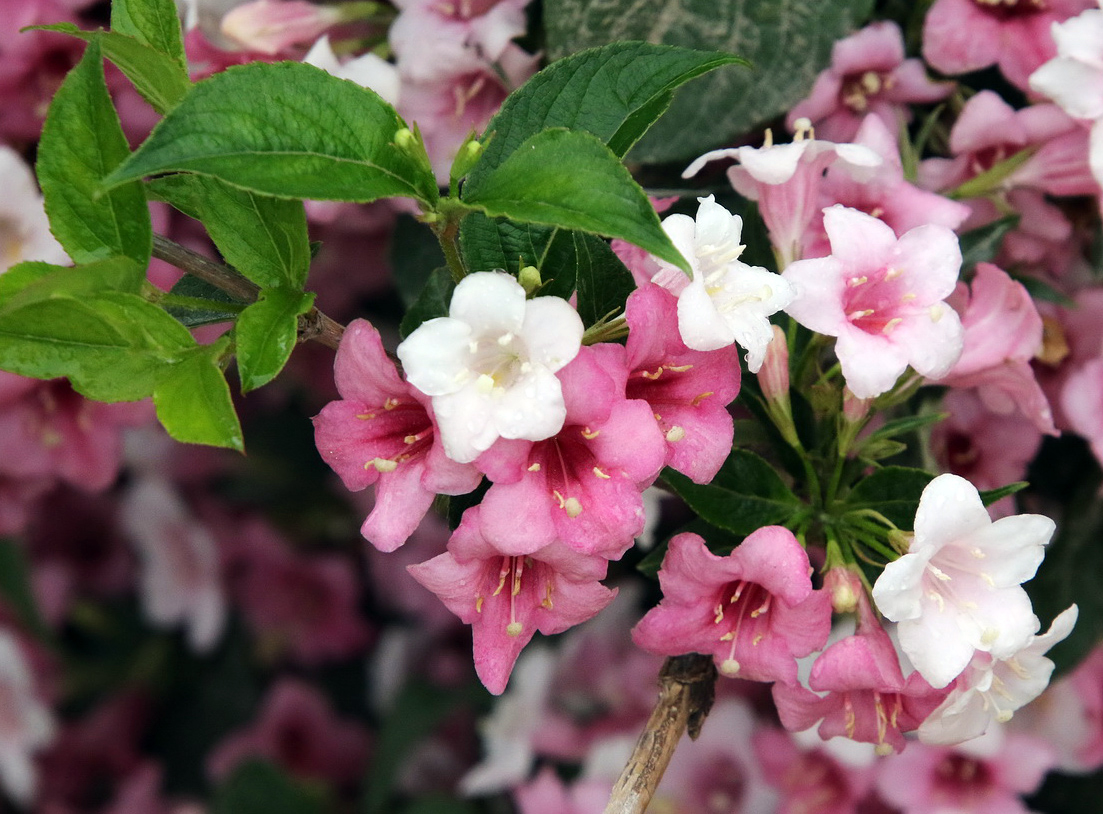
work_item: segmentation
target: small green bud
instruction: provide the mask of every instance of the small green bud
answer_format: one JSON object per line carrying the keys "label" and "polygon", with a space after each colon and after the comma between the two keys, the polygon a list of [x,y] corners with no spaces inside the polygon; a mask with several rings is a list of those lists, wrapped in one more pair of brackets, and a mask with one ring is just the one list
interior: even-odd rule
{"label": "small green bud", "polygon": [[542,284],[542,282],[539,270],[533,266],[525,266],[520,271],[518,277],[520,283],[528,295],[533,294]]}
{"label": "small green bud", "polygon": [[395,133],[394,142],[398,148],[405,152],[409,152],[418,146],[418,142],[417,138],[409,128],[401,128]]}
{"label": "small green bud", "polygon": [[450,180],[454,186],[471,171],[477,162],[483,151],[484,145],[475,139],[475,134],[472,132],[458,150],[450,170]]}

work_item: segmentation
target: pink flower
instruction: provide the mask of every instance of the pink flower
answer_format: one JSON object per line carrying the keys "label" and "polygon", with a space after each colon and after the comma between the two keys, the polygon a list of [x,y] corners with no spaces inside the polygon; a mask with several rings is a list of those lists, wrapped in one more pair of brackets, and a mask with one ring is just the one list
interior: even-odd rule
{"label": "pink flower", "polygon": [[198,652],[209,652],[217,643],[226,622],[226,600],[222,589],[217,547],[208,530],[192,516],[174,488],[164,481],[150,477],[142,480],[128,489],[122,508],[122,523],[141,559],[140,585],[143,608],[152,623],[159,627],[186,626],[190,646]]}
{"label": "pink flower", "polygon": [[643,529],[644,517],[641,490],[652,482],[666,460],[667,444],[650,406],[645,401],[624,399],[627,372],[624,347],[608,344],[583,347],[573,362],[560,371],[566,415],[561,431],[545,441],[500,441],[478,459],[478,464],[494,483],[483,499],[480,520],[483,535],[500,551],[515,555],[527,554],[557,540],[579,552],[617,559]]}
{"label": "pink flower", "polygon": [[735,192],[758,203],[759,212],[767,227],[781,270],[804,255],[803,237],[820,212],[820,187],[824,171],[832,165],[860,180],[869,179],[882,160],[878,155],[864,146],[852,144],[838,144],[811,137],[811,126],[805,121],[798,126],[792,144],[773,145],[769,130],[763,148],[743,147],[713,151],[698,157],[682,174],[686,178],[696,175],[707,162],[724,158],[736,159],[741,163],[728,169],[727,174]]}
{"label": "pink flower", "polygon": [[276,55],[294,46],[312,42],[328,29],[342,20],[342,12],[338,6],[316,5],[305,0],[252,0],[233,8],[222,18],[220,26],[222,33],[244,48],[270,55]]}
{"label": "pink flower", "polygon": [[647,285],[630,294],[626,304],[626,317],[630,330],[627,342],[627,361],[630,371],[626,389],[626,398],[642,400],[649,405],[666,440],[667,452],[665,463],[700,484],[711,481],[731,451],[734,423],[726,408],[739,392],[740,373],[736,348],[730,345],[710,352],[690,350],[676,331],[677,300],[659,286]]}
{"label": "pink flower", "polygon": [[939,0],[928,11],[923,30],[923,55],[929,64],[943,73],[952,75],[971,72],[996,64],[1007,79],[1018,88],[1026,90],[1029,75],[1057,53],[1049,30],[1052,24],[1073,16],[1093,5],[1092,0],[1049,0],[1045,4],[1029,0],[1013,0],[1009,2],[991,2],[987,0]]}
{"label": "pink flower", "polygon": [[855,814],[857,805],[868,793],[872,785],[872,773],[868,768],[851,766],[837,759],[822,745],[817,748],[799,744],[791,733],[777,728],[762,728],[755,732],[752,743],[761,763],[764,777],[783,796],[776,814],[805,814],[813,811],[817,814]]}
{"label": "pink flower", "polygon": [[603,558],[580,554],[557,541],[525,555],[509,555],[490,544],[480,531],[479,506],[467,511],[449,543],[447,552],[408,569],[417,581],[438,595],[443,603],[465,623],[472,625],[474,662],[478,677],[492,694],[499,695],[503,692],[518,656],[537,630],[546,635],[559,633],[594,616],[614,598],[617,592],[600,585],[608,564]]}
{"label": "pink flower", "polygon": [[725,558],[710,553],[702,538],[689,532],[675,536],[671,541],[658,574],[664,599],[648,612],[632,632],[635,643],[646,650],[663,655],[677,655],[691,652],[710,653],[722,674],[757,681],[797,682],[796,658],[806,656],[823,646],[830,630],[830,595],[812,589],[808,556],[791,532],[777,525],[756,530]]}
{"label": "pink flower", "polygon": [[26,260],[35,260],[56,264],[68,265],[71,261],[67,254],[51,233],[42,198],[32,172],[17,152],[6,145],[0,144],[0,185],[6,192],[0,200],[0,274],[17,263]]}
{"label": "pink flower", "polygon": [[446,455],[425,396],[401,380],[395,366],[385,354],[378,331],[364,320],[356,320],[347,327],[334,363],[334,376],[342,400],[329,403],[314,419],[316,444],[323,459],[336,471],[347,488],[355,492],[377,483],[376,505],[360,529],[364,537],[382,551],[392,551],[404,543],[426,514],[436,494],[463,494],[475,488],[482,477],[473,466],[457,463]]}
{"label": "pink flower", "polygon": [[965,669],[976,651],[990,652],[994,658],[1008,658],[1029,643],[1039,624],[1021,584],[1034,576],[1056,524],[1042,515],[1015,515],[992,522],[974,486],[956,475],[946,474],[936,478],[923,490],[914,524],[914,535],[907,554],[888,564],[873,586],[873,597],[880,612],[896,623],[901,648],[918,670],[934,687],[945,687]]}
{"label": "pink flower", "polygon": [[942,100],[953,91],[953,84],[931,82],[920,59],[905,59],[903,36],[898,26],[892,21],[876,22],[833,45],[831,65],[819,75],[809,97],[795,105],[787,116],[787,123],[791,130],[799,118],[809,119],[820,137],[840,142],[852,141],[867,113],[875,115],[893,132],[912,118],[907,104],[932,102]]}
{"label": "pink flower", "polygon": [[847,386],[859,398],[869,398],[890,390],[909,364],[919,373],[934,378],[945,374],[957,360],[962,348],[962,326],[955,312],[942,301],[953,292],[962,259],[957,239],[950,230],[938,225],[917,226],[898,239],[890,227],[877,219],[847,207],[835,206],[824,210],[824,224],[833,251],[829,257],[797,261],[782,274],[798,289],[798,297],[785,310],[802,325],[821,334],[838,337],[836,351]]}
{"label": "pink flower", "polygon": [[282,678],[269,692],[254,723],[245,729],[229,736],[213,749],[207,761],[208,772],[216,779],[224,778],[238,763],[253,756],[268,759],[284,768],[296,777],[309,780],[322,780],[345,786],[357,783],[363,775],[368,746],[367,734],[361,724],[340,720],[333,712],[324,696],[317,688],[294,679]]}
{"label": "pink flower", "polygon": [[910,745],[904,753],[886,760],[878,769],[877,788],[885,801],[900,808],[904,814],[939,814],[950,811],[967,811],[971,814],[1029,814],[1019,796],[1035,792],[1054,763],[1053,747],[1034,737],[995,730],[989,735],[952,748],[934,748],[919,744]]}
{"label": "pink flower", "polygon": [[962,354],[947,375],[939,379],[939,383],[952,387],[977,389],[979,397],[992,412],[1003,415],[1017,412],[1033,422],[1041,432],[1057,435],[1047,399],[1038,384],[1030,364],[1042,346],[1043,331],[1042,320],[1032,299],[1022,284],[1014,281],[1004,271],[989,263],[979,263],[969,294],[962,283],[957,293],[967,301],[959,310],[964,331]]}

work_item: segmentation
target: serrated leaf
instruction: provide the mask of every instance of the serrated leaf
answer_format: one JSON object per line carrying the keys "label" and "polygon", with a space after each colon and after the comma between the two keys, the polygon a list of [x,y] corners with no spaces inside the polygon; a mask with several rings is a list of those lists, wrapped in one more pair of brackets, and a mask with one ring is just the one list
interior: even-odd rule
{"label": "serrated leaf", "polygon": [[0,276],[0,311],[22,307],[33,302],[60,296],[71,296],[92,295],[104,291],[118,291],[136,294],[145,278],[145,268],[127,257],[114,257],[109,259],[78,266],[58,266],[35,261],[20,263]]}
{"label": "serrated leaf", "polygon": [[180,23],[176,3],[172,0],[112,0],[110,22],[113,31],[133,37],[143,44],[172,59],[186,77],[187,66]]}
{"label": "serrated leaf", "polygon": [[172,287],[170,294],[193,301],[186,307],[175,303],[166,306],[166,311],[184,326],[191,327],[235,320],[244,309],[245,305],[209,283],[187,273]]}
{"label": "serrated leaf", "polygon": [[621,158],[667,107],[674,89],[686,82],[724,65],[746,63],[734,55],[655,45],[645,42],[616,42],[569,56],[551,64],[510,95],[485,130],[493,135],[466,183],[476,189],[484,176],[511,154],[527,139],[544,129],[562,127],[589,132],[604,142]]}
{"label": "serrated leaf", "polygon": [[880,513],[902,530],[911,530],[922,492],[935,476],[925,471],[905,467],[891,466],[877,470],[856,484],[847,496],[845,502],[848,509],[871,509]]}
{"label": "serrated leaf", "polygon": [[253,390],[271,381],[283,368],[296,345],[298,325],[298,316],[310,310],[315,294],[287,288],[269,288],[261,291],[257,301],[246,308],[237,319],[235,331],[238,369],[243,393]]}
{"label": "serrated leaf", "polygon": [[447,316],[455,284],[446,268],[439,268],[433,272],[414,305],[410,307],[400,323],[400,335],[405,338],[424,322],[430,319]]}
{"label": "serrated leaf", "polygon": [[[519,224],[504,220],[495,221],[477,212],[465,217],[460,226],[460,244],[465,264],[472,271],[485,271],[500,269],[515,275],[521,267],[530,266],[537,268],[545,285],[541,293],[567,298],[575,290],[574,258],[564,256],[568,246],[573,250],[573,238],[562,230],[531,224]],[[553,243],[557,244],[553,253]]]}
{"label": "serrated leaf", "polygon": [[624,239],[688,272],[689,266],[662,229],[658,218],[646,195],[616,156],[597,138],[587,133],[557,128],[543,131],[526,140],[496,168],[486,175],[476,189],[464,189],[463,201],[490,216]]}
{"label": "serrated leaf", "polygon": [[695,484],[688,478],[672,470],[665,469],[661,478],[705,521],[718,528],[743,537],[764,526],[784,524],[800,511],[803,505],[785,484],[770,464],[759,456],[746,450],[736,450],[729,457],[710,485]]}
{"label": "serrated leaf", "polygon": [[872,9],[872,0],[838,0],[814,3],[792,0],[610,0],[599,4],[583,0],[544,0],[547,50],[553,61],[583,49],[617,41],[636,40],[739,54],[752,63],[753,71],[718,71],[677,91],[669,111],[631,153],[631,159],[646,162],[688,160],[709,149],[727,144],[756,125],[789,110],[793,104],[808,94],[818,73],[829,63],[833,44],[863,23]]}
{"label": "serrated leaf", "polygon": [[124,184],[104,194],[101,183],[104,177],[129,155],[129,148],[106,87],[99,45],[92,41],[78,65],[69,73],[53,100],[43,128],[36,167],[52,232],[75,262],[84,263],[121,255],[130,258],[144,267],[149,261],[152,244],[152,229],[144,192],[138,184]]}
{"label": "serrated leaf", "polygon": [[221,343],[198,348],[160,375],[153,392],[153,398],[159,420],[171,437],[182,442],[244,450],[241,428],[224,375],[216,359]]}
{"label": "serrated leaf", "polygon": [[439,195],[431,170],[395,144],[395,134],[406,125],[393,108],[374,92],[303,63],[253,63],[228,69],[201,82],[159,123],[147,140],[105,183],[109,186],[169,171],[186,171],[217,177],[235,186],[275,197],[368,202],[379,198],[405,196],[432,203]]}
{"label": "serrated leaf", "polygon": [[280,769],[268,762],[252,759],[239,764],[215,791],[212,806],[212,814],[320,814],[324,811],[323,800],[315,793],[290,778]]}
{"label": "serrated leaf", "polygon": [[637,287],[631,273],[624,265],[606,242],[590,235],[575,233],[571,237],[575,256],[577,301],[578,312],[585,326],[591,326],[610,313],[623,310],[627,298]]}
{"label": "serrated leaf", "polygon": [[36,28],[70,35],[90,43],[95,41],[102,50],[102,54],[119,68],[143,98],[159,113],[164,114],[173,108],[187,93],[192,86],[185,69],[171,57],[130,36],[115,32],[93,31],[82,31],[69,22]]}

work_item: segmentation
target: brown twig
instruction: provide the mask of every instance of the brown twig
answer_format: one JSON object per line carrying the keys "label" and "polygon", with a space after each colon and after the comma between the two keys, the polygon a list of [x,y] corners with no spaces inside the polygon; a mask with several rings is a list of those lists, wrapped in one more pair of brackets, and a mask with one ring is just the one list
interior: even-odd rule
{"label": "brown twig", "polygon": [[717,671],[710,656],[690,654],[667,658],[659,674],[660,693],[658,701],[634,749],[630,759],[614,787],[604,814],[644,814],[683,734],[686,730],[692,739],[696,739],[712,705]]}
{"label": "brown twig", "polygon": [[[153,238],[153,256],[166,262],[220,289],[241,302],[252,303],[258,299],[260,288],[229,266],[209,259],[165,237],[155,234]],[[315,340],[335,350],[338,346],[345,327],[333,320],[316,308],[312,309],[299,318],[298,341]]]}

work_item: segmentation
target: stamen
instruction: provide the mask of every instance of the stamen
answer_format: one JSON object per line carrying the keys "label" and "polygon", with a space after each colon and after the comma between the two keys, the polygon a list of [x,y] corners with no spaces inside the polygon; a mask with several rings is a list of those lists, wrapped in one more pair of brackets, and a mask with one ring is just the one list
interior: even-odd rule
{"label": "stamen", "polygon": [[713,391],[709,391],[696,395],[691,402],[691,405],[695,407],[700,405],[705,399],[713,395]]}
{"label": "stamen", "polygon": [[527,471],[532,472],[537,472],[541,470],[541,464],[538,462],[531,464],[527,469]]}
{"label": "stamen", "polygon": [[370,420],[376,418],[376,413],[364,413],[362,414],[357,414],[355,418],[362,420]]}
{"label": "stamen", "polygon": [[868,276],[862,275],[849,278],[846,284],[850,287],[855,287],[866,284],[868,281]]}
{"label": "stamen", "polygon": [[591,429],[590,427],[586,426],[581,431],[582,436],[588,440],[592,440],[600,435],[600,431],[596,431]]}
{"label": "stamen", "polygon": [[685,438],[686,432],[683,427],[676,425],[669,429],[665,435],[666,440],[671,443],[675,443]]}
{"label": "stamen", "polygon": [[385,410],[389,411],[400,405],[401,401],[397,399],[393,398],[387,398],[383,406]]}
{"label": "stamen", "polygon": [[611,476],[602,471],[599,467],[595,466],[592,470],[595,476],[601,479],[610,479]]}
{"label": "stamen", "polygon": [[583,509],[580,502],[577,498],[571,497],[565,501],[565,503],[563,507],[567,515],[572,519],[577,517],[581,514]]}
{"label": "stamen", "polygon": [[904,320],[899,317],[895,317],[886,322],[882,329],[882,333],[889,334]]}

